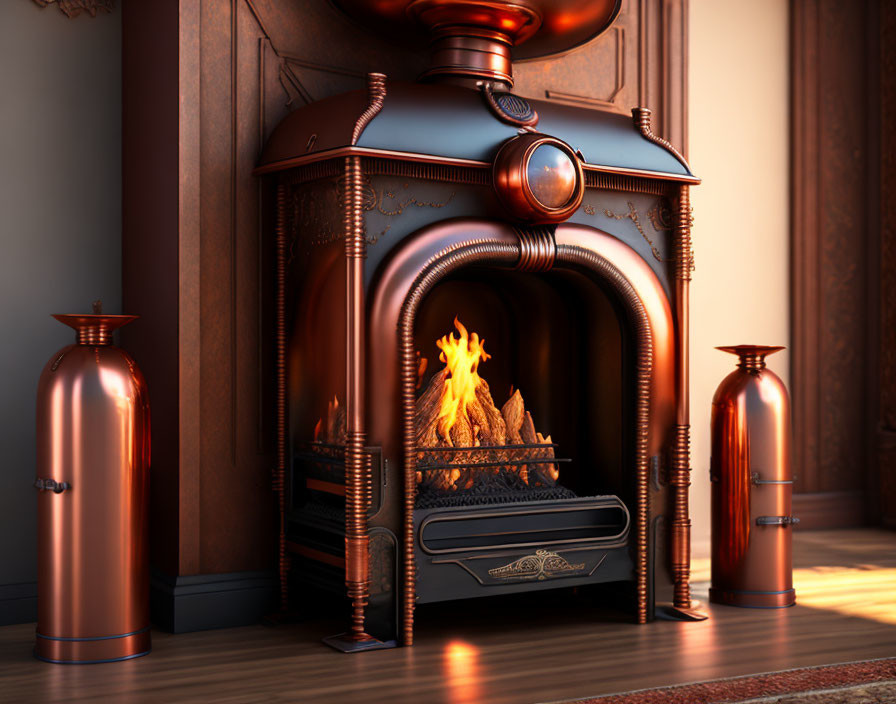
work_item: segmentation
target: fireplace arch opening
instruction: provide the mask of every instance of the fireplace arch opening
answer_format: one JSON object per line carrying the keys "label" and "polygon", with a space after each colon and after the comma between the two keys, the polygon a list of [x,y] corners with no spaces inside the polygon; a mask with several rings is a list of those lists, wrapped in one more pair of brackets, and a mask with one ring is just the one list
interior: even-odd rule
{"label": "fireplace arch opening", "polygon": [[[421,230],[401,244],[371,283],[367,401],[371,443],[382,443],[384,456],[397,455],[400,488],[393,487],[401,512],[397,539],[400,619],[404,643],[412,641],[415,603],[607,581],[631,581],[640,622],[652,615],[648,579],[648,473],[674,432],[674,336],[668,295],[647,264],[626,245],[607,234],[586,226],[562,225],[545,237],[527,235],[500,223],[454,221]],[[455,316],[486,339],[487,353],[502,363],[483,362],[480,373],[496,388],[495,407],[502,407],[510,383],[523,393],[533,421],[548,432],[539,431],[539,444],[550,435],[558,486],[569,491],[568,496],[519,498],[509,501],[469,501],[424,507],[419,504],[427,451],[419,445],[415,424],[418,398],[437,373],[434,341],[447,333]],[[464,476],[446,473],[447,458],[467,452],[444,436],[434,469],[443,477],[454,478],[452,489],[473,487],[469,476],[509,470],[510,475],[546,464],[539,453],[532,464],[518,463],[519,455],[490,457],[480,449],[468,451],[486,467],[456,459]],[[394,349],[385,335],[397,329]],[[426,357],[428,372],[420,373],[420,357]]]}

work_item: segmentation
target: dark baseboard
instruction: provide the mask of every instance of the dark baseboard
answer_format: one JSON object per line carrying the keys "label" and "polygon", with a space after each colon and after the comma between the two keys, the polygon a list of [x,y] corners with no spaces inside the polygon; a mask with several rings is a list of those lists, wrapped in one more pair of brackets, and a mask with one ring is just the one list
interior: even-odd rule
{"label": "dark baseboard", "polygon": [[24,623],[35,622],[37,618],[37,586],[36,582],[5,585],[0,585],[0,626]]}
{"label": "dark baseboard", "polygon": [[801,520],[796,530],[814,530],[858,527],[866,524],[864,494],[860,491],[845,491],[841,492],[832,492],[797,494],[793,494],[793,514]]}
{"label": "dark baseboard", "polygon": [[154,571],[152,575],[150,600],[152,621],[155,626],[174,633],[180,633],[253,624],[276,609],[279,583],[275,572],[247,572],[173,577]]}

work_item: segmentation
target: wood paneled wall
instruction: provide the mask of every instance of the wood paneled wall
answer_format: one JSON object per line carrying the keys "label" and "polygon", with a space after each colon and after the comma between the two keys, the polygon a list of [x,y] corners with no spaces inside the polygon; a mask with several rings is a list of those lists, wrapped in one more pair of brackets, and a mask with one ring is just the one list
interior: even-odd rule
{"label": "wood paneled wall", "polygon": [[[379,40],[322,0],[158,0],[124,3],[124,309],[144,316],[140,326],[125,335],[124,345],[140,358],[149,383],[154,417],[152,484],[153,564],[172,576],[267,569],[275,565],[274,505],[271,484],[273,438],[271,380],[271,244],[263,231],[262,184],[251,173],[266,138],[288,111],[333,94],[363,87],[367,71],[382,71],[392,79],[412,81],[425,68],[426,56]],[[562,58],[518,65],[516,89],[520,94],[624,112],[639,104],[655,109],[654,131],[685,147],[687,0],[627,0],[615,26],[597,41]]]}
{"label": "wood paneled wall", "polygon": [[894,9],[893,0],[841,3],[834,0],[792,0],[792,198],[792,310],[793,332],[792,379],[797,483],[795,509],[806,527],[837,527],[885,520],[896,526],[896,316],[893,208],[894,160]]}

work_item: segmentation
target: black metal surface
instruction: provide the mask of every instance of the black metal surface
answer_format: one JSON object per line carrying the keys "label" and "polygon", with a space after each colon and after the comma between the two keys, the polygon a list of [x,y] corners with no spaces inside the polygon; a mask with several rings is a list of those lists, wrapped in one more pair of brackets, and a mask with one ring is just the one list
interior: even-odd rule
{"label": "black metal surface", "polygon": [[[555,458],[556,444],[542,443],[495,446],[455,447],[418,447],[418,470],[421,476],[415,505],[417,509],[566,499],[575,498],[575,493],[557,484],[548,471],[559,463],[569,463],[569,458]],[[448,479],[454,470],[460,475],[454,480]]]}
{"label": "black metal surface", "polygon": [[773,526],[780,526],[795,525],[801,522],[799,518],[792,516],[759,516],[756,520],[756,525]]}
{"label": "black metal surface", "polygon": [[[501,121],[486,105],[478,91],[458,86],[389,82],[383,108],[362,133],[357,146],[370,149],[426,155],[491,163],[501,144],[519,133],[517,128]],[[612,112],[587,109],[527,98],[527,102],[539,115],[538,131],[564,141],[575,151],[580,151],[588,165],[639,170],[692,178],[692,174],[666,149],[644,138],[635,127],[630,116]],[[313,103],[292,112],[274,131],[262,154],[260,166],[346,147],[350,144],[355,120],[366,104],[366,92],[354,91]],[[311,149],[307,148],[312,135],[316,136]]]}
{"label": "black metal surface", "polygon": [[604,582],[626,581],[633,578],[633,568],[628,549],[630,517],[623,503],[615,495],[558,501],[528,502],[508,505],[455,508],[414,511],[417,530],[416,557],[418,566],[417,601],[422,603]]}
{"label": "black metal surface", "polygon": [[446,492],[430,487],[421,487],[418,491],[415,507],[421,509],[429,509],[455,507],[466,507],[486,505],[499,505],[531,501],[565,500],[575,498],[575,493],[565,487],[557,486],[543,488],[515,487],[504,490],[496,489],[492,483],[483,482],[470,489]]}

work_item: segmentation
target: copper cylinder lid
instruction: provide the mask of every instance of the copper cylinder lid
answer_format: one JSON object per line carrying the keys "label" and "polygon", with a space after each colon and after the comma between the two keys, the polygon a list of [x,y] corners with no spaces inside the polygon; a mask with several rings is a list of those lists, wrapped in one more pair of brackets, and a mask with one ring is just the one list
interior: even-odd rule
{"label": "copper cylinder lid", "polygon": [[338,7],[351,16],[393,38],[412,44],[427,30],[431,38],[431,68],[422,76],[429,79],[447,75],[494,80],[512,85],[512,61],[533,59],[562,54],[595,38],[611,25],[621,10],[621,0],[517,0],[513,2],[490,0],[330,0]]}
{"label": "copper cylinder lid", "polygon": [[77,331],[77,344],[96,345],[112,344],[112,333],[119,328],[139,318],[135,315],[110,315],[102,313],[102,305],[100,301],[94,301],[92,314],[52,314],[53,318]]}
{"label": "copper cylinder lid", "polygon": [[734,346],[720,346],[715,348],[721,351],[736,355],[740,358],[739,367],[746,369],[760,369],[765,368],[765,357],[769,355],[785,349],[785,346],[745,345],[736,345]]}

